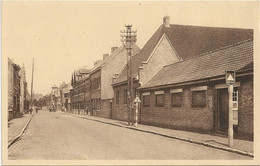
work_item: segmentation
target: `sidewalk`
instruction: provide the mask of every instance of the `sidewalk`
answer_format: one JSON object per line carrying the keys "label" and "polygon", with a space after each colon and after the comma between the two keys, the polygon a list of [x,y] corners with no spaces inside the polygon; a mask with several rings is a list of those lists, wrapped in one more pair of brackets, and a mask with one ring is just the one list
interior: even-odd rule
{"label": "sidewalk", "polygon": [[9,121],[8,122],[8,144],[14,140],[20,133],[23,129],[32,115],[28,114],[25,114],[20,117],[13,119]]}
{"label": "sidewalk", "polygon": [[252,141],[248,141],[244,140],[234,139],[234,144],[233,148],[229,148],[228,145],[228,138],[223,137],[215,135],[205,134],[203,134],[192,132],[177,130],[162,128],[158,127],[139,124],[138,125],[137,127],[127,126],[127,122],[109,119],[108,119],[86,115],[73,114],[69,113],[63,113],[66,114],[72,115],[74,116],[87,119],[118,126],[129,128],[140,131],[147,132],[159,135],[165,136],[182,140],[190,142],[198,143],[206,146],[211,145],[216,148],[217,147],[221,147],[218,149],[233,150],[236,152],[236,150],[241,151],[248,153],[253,153],[254,151],[254,146]]}

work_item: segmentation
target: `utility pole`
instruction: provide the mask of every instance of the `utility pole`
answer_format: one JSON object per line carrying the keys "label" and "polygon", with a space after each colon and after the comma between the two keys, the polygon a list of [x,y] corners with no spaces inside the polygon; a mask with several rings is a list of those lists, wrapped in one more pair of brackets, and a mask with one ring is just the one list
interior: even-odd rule
{"label": "utility pole", "polygon": [[32,106],[34,106],[33,99],[33,82],[34,68],[34,57],[33,59],[32,70],[32,74],[31,87],[31,100]]}
{"label": "utility pole", "polygon": [[125,25],[126,29],[126,30],[121,31],[121,35],[122,39],[121,40],[123,44],[127,51],[127,86],[128,108],[128,125],[134,124],[133,123],[133,107],[133,86],[132,69],[132,47],[134,42],[135,44],[136,40],[136,29],[135,31],[131,29],[132,27],[132,25]]}

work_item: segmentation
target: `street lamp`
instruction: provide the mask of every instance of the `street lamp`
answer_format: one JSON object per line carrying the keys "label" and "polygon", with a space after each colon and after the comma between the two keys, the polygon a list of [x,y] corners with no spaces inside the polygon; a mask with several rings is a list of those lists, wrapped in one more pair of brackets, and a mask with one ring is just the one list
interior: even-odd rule
{"label": "street lamp", "polygon": [[128,97],[128,124],[129,126],[132,122],[133,124],[132,110],[133,92],[133,87],[132,70],[132,56],[133,52],[132,49],[133,45],[136,41],[137,34],[137,30],[132,30],[132,25],[125,25],[126,29],[126,30],[121,31],[121,40],[123,44],[127,51],[127,83],[128,89],[127,93]]}

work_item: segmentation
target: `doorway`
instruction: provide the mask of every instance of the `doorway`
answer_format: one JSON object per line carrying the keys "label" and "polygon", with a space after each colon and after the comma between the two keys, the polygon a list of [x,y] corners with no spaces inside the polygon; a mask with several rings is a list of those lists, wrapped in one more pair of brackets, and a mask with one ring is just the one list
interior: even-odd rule
{"label": "doorway", "polygon": [[218,105],[217,122],[217,131],[223,133],[227,133],[228,129],[228,108],[229,110],[228,105],[228,89],[226,88],[222,89],[219,89],[218,92]]}

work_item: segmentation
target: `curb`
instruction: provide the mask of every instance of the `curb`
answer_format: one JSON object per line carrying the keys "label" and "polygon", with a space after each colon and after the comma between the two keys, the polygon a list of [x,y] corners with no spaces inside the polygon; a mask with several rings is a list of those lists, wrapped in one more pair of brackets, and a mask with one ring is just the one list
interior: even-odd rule
{"label": "curb", "polygon": [[21,137],[27,128],[31,120],[34,115],[34,112],[31,116],[22,130],[16,137],[12,139],[10,143],[8,144],[8,148],[12,147],[10,146],[12,145],[21,138]]}
{"label": "curb", "polygon": [[198,141],[188,138],[181,137],[177,136],[173,136],[168,134],[164,134],[153,131],[147,130],[142,129],[131,126],[128,126],[120,124],[116,124],[111,122],[107,122],[100,120],[80,116],[68,113],[61,113],[65,114],[79,118],[90,120],[103,123],[105,124],[109,124],[115,126],[126,128],[138,131],[149,133],[156,135],[157,135],[170,138],[179,140],[184,141],[201,145],[206,146],[212,148],[213,148],[230,152],[236,153],[242,155],[248,156],[254,158],[254,154],[246,151],[243,151],[235,149],[228,147],[221,146],[208,143],[202,141]]}

